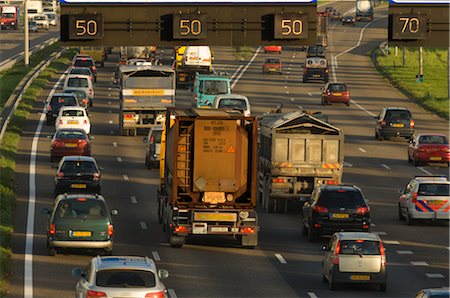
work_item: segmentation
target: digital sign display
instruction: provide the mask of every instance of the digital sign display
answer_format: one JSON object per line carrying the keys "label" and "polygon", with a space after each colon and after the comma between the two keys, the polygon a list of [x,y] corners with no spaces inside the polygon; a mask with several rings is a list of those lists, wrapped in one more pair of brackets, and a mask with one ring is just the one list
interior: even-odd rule
{"label": "digital sign display", "polygon": [[274,14],[274,39],[304,39],[308,38],[308,20],[306,15],[299,14],[295,14],[289,13],[291,14]]}
{"label": "digital sign display", "polygon": [[173,32],[172,37],[174,40],[185,39],[207,39],[207,27],[206,14],[174,14],[172,17],[173,24],[172,28]]}
{"label": "digital sign display", "polygon": [[102,15],[98,14],[76,14],[67,16],[68,40],[95,40],[103,38],[103,19]]}
{"label": "digital sign display", "polygon": [[193,1],[181,0],[129,0],[125,1],[123,0],[61,0],[60,3],[63,4],[91,4],[95,5],[102,4],[124,4],[128,5],[133,4],[145,4],[149,5],[156,4],[169,5],[173,4],[192,5],[200,4],[215,5],[230,5],[237,4],[235,5],[246,4],[277,4],[281,5],[286,4],[316,4],[318,0],[197,0]]}
{"label": "digital sign display", "polygon": [[426,15],[410,14],[393,14],[391,22],[392,22],[392,40],[413,40],[426,39],[427,27],[427,19]]}

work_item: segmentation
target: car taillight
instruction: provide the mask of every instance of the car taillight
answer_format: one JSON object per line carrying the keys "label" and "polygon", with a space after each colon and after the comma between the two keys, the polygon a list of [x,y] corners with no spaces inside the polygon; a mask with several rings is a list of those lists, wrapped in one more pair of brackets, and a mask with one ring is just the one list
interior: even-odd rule
{"label": "car taillight", "polygon": [[51,235],[55,235],[56,228],[55,224],[50,224],[49,229],[49,234]]}
{"label": "car taillight", "polygon": [[84,119],[83,124],[87,125],[88,124],[86,119]]}
{"label": "car taillight", "polygon": [[385,249],[382,242],[379,243],[381,258],[381,265],[385,265],[386,263],[386,258]]}
{"label": "car taillight", "polygon": [[338,185],[339,183],[339,181],[335,180],[326,180],[326,184],[329,185]]}
{"label": "car taillight", "polygon": [[98,173],[94,173],[93,178],[93,180],[97,181],[100,180],[100,174]]}
{"label": "car taillight", "polygon": [[338,242],[335,249],[333,259],[333,263],[334,265],[338,265],[339,264],[339,260],[340,246],[341,242],[339,240]]}
{"label": "car taillight", "polygon": [[325,207],[317,205],[316,205],[312,207],[313,210],[319,213],[328,213],[328,209]]}
{"label": "car taillight", "polygon": [[96,71],[96,66],[92,66],[92,71]]}
{"label": "car taillight", "polygon": [[150,143],[154,143],[154,137],[153,134],[150,138]]}
{"label": "car taillight", "polygon": [[415,124],[414,120],[410,120],[410,128],[414,128]]}
{"label": "car taillight", "polygon": [[113,235],[114,231],[113,225],[111,223],[108,227],[108,236],[111,237]]}
{"label": "car taillight", "polygon": [[426,149],[423,148],[419,146],[417,149],[418,152],[426,152]]}
{"label": "car taillight", "polygon": [[64,124],[63,123],[62,119],[60,119],[59,122],[60,125]]}
{"label": "car taillight", "polygon": [[94,298],[103,297],[107,298],[107,297],[106,293],[98,291],[88,290],[87,295],[86,297],[89,298]]}
{"label": "car taillight", "polygon": [[54,140],[52,143],[52,147],[63,147],[64,143],[64,142],[58,140]]}
{"label": "car taillight", "polygon": [[287,179],[285,178],[272,178],[272,182],[275,183],[283,183],[287,182]]}
{"label": "car taillight", "polygon": [[357,209],[356,214],[361,215],[365,215],[363,214],[369,213],[369,208],[367,207],[360,207],[358,208]]}
{"label": "car taillight", "polygon": [[52,109],[50,105],[48,105],[47,108],[48,111],[51,111]]}
{"label": "car taillight", "polygon": [[164,298],[165,296],[165,292],[163,291],[158,291],[160,292],[147,293],[145,296],[145,298]]}
{"label": "car taillight", "polygon": [[194,102],[197,103],[198,101],[198,96],[196,93],[194,96]]}
{"label": "car taillight", "polygon": [[59,179],[64,178],[64,173],[60,171],[58,172],[57,173],[57,178]]}
{"label": "car taillight", "polygon": [[411,202],[414,203],[418,202],[417,201],[418,192],[417,194],[417,192],[414,192],[412,196]]}
{"label": "car taillight", "polygon": [[186,226],[176,226],[174,230],[177,233],[187,233],[188,231],[188,227]]}
{"label": "car taillight", "polygon": [[386,126],[386,121],[384,120],[383,119],[380,123],[381,126]]}
{"label": "car taillight", "polygon": [[327,75],[329,72],[329,70],[327,69],[325,71]]}

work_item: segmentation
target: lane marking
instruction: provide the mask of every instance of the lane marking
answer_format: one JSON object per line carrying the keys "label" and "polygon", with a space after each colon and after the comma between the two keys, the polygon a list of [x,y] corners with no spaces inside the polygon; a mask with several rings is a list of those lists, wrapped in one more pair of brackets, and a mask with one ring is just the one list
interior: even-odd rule
{"label": "lane marking", "polygon": [[445,248],[448,250],[450,250],[450,247]]}
{"label": "lane marking", "polygon": [[295,101],[295,99],[294,98],[290,98],[291,101]]}
{"label": "lane marking", "polygon": [[109,124],[113,124],[113,121],[111,120],[109,120]]}
{"label": "lane marking", "polygon": [[372,233],[379,235],[379,236],[382,235],[387,235],[387,233],[383,231],[375,231]]}
{"label": "lane marking", "polygon": [[117,147],[118,146],[117,142],[113,142],[112,145],[113,143],[113,147]]}
{"label": "lane marking", "polygon": [[312,93],[310,92],[307,94],[311,97],[312,97]]}
{"label": "lane marking", "polygon": [[117,161],[120,162],[122,162],[122,158],[121,157],[117,157]]}
{"label": "lane marking", "polygon": [[112,88],[110,87],[108,87],[108,90],[112,90]]}
{"label": "lane marking", "polygon": [[377,225],[375,223],[371,223],[370,226],[375,227]]}
{"label": "lane marking", "polygon": [[256,51],[255,53],[247,64],[234,81],[231,86],[231,89],[235,88],[234,87],[240,79],[245,72],[246,72],[248,68],[253,62],[257,56],[260,50],[261,50],[261,46],[259,46]]}
{"label": "lane marking", "polygon": [[130,180],[128,179],[130,178],[126,175],[123,175],[123,179],[126,181]]}
{"label": "lane marking", "polygon": [[381,164],[381,166],[388,170],[392,169],[391,168],[385,164]]}
{"label": "lane marking", "polygon": [[146,230],[147,230],[147,226],[145,222],[144,221],[140,221],[140,223],[141,229]]}
{"label": "lane marking", "polygon": [[397,250],[396,252],[401,255],[412,255],[413,253],[412,251],[408,250]]}
{"label": "lane marking", "polygon": [[353,164],[349,163],[344,161],[343,166],[346,167],[353,167]]}
{"label": "lane marking", "polygon": [[444,275],[437,273],[426,273],[425,275],[429,278],[444,278]]}
{"label": "lane marking", "polygon": [[290,94],[290,92],[288,91],[286,91],[286,94]]}
{"label": "lane marking", "polygon": [[137,200],[135,196],[131,196],[130,198],[132,203],[135,204],[137,204]]}
{"label": "lane marking", "polygon": [[307,292],[308,296],[311,298],[318,298],[318,296],[313,292]]}
{"label": "lane marking", "polygon": [[230,78],[231,82],[233,80],[237,73],[240,73],[238,72],[242,69],[243,65],[239,65],[239,66],[235,71]]}
{"label": "lane marking", "polygon": [[177,296],[174,290],[172,289],[168,289],[168,293],[170,298],[177,298]]}
{"label": "lane marking", "polygon": [[383,240],[383,243],[391,245],[399,245],[400,243],[399,241],[393,240]]}
{"label": "lane marking", "polygon": [[160,257],[157,251],[152,251],[152,254],[154,261],[161,261]]}
{"label": "lane marking", "polygon": [[275,254],[275,256],[279,261],[281,264],[287,264],[287,262],[283,257],[281,254]]}
{"label": "lane marking", "polygon": [[410,263],[415,266],[429,266],[429,264],[427,262],[423,261],[411,261]]}
{"label": "lane marking", "polygon": [[289,87],[285,85],[284,88],[288,88]]}
{"label": "lane marking", "polygon": [[361,152],[366,153],[366,150],[360,147],[361,148],[358,148]]}
{"label": "lane marking", "polygon": [[418,167],[416,168],[428,175],[432,175],[433,174],[422,167]]}

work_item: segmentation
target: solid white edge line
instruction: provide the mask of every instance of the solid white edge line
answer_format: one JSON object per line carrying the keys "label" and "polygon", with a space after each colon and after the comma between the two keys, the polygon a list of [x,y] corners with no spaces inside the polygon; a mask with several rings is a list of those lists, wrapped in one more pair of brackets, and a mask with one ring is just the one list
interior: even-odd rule
{"label": "solid white edge line", "polygon": [[161,259],[158,252],[156,251],[152,251],[153,260],[156,261],[161,261]]}
{"label": "solid white edge line", "polygon": [[246,65],[242,71],[240,72],[238,76],[234,81],[231,86],[231,89],[235,88],[234,87],[240,79],[243,74],[245,73],[248,68],[253,62],[261,49],[261,46],[259,46],[254,54],[250,60]]}
{"label": "solid white edge line", "polygon": [[168,293],[170,298],[177,298],[177,296],[174,290],[172,289],[168,289]]}
{"label": "solid white edge line", "polygon": [[281,264],[287,264],[287,262],[283,257],[281,254],[274,254],[277,259],[278,259]]}
{"label": "solid white edge line", "polygon": [[[43,109],[40,115],[39,122],[33,137],[30,155],[29,172],[29,189],[28,210],[27,217],[26,240],[25,248],[24,269],[24,298],[33,297],[33,252],[34,230],[36,196],[36,169],[37,149],[39,140],[45,117],[46,104],[45,103]],[[52,97],[65,75],[67,68],[60,77],[50,92],[47,101]]]}
{"label": "solid white edge line", "polygon": [[381,164],[381,166],[388,170],[392,169],[391,168],[385,164]]}
{"label": "solid white edge line", "polygon": [[416,168],[428,175],[432,175],[433,174],[422,167],[418,167]]}
{"label": "solid white edge line", "polygon": [[414,254],[412,251],[408,250],[397,250],[397,252],[396,250],[397,254],[404,255],[410,255]]}
{"label": "solid white edge line", "polygon": [[311,298],[318,298],[318,296],[313,292],[307,292],[308,296]]}

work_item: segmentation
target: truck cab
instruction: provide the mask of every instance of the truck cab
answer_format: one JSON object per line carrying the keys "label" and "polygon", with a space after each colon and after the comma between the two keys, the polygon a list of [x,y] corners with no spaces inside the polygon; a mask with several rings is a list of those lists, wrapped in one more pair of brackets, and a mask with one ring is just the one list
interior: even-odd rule
{"label": "truck cab", "polygon": [[0,23],[1,29],[11,28],[17,30],[18,28],[18,24],[19,12],[18,7],[14,6],[4,6],[0,8],[1,12]]}
{"label": "truck cab", "polygon": [[231,82],[230,78],[225,76],[209,75],[202,75],[197,73],[195,77],[193,88],[193,97],[192,106],[196,108],[211,108],[217,95],[224,95],[231,94]]}

